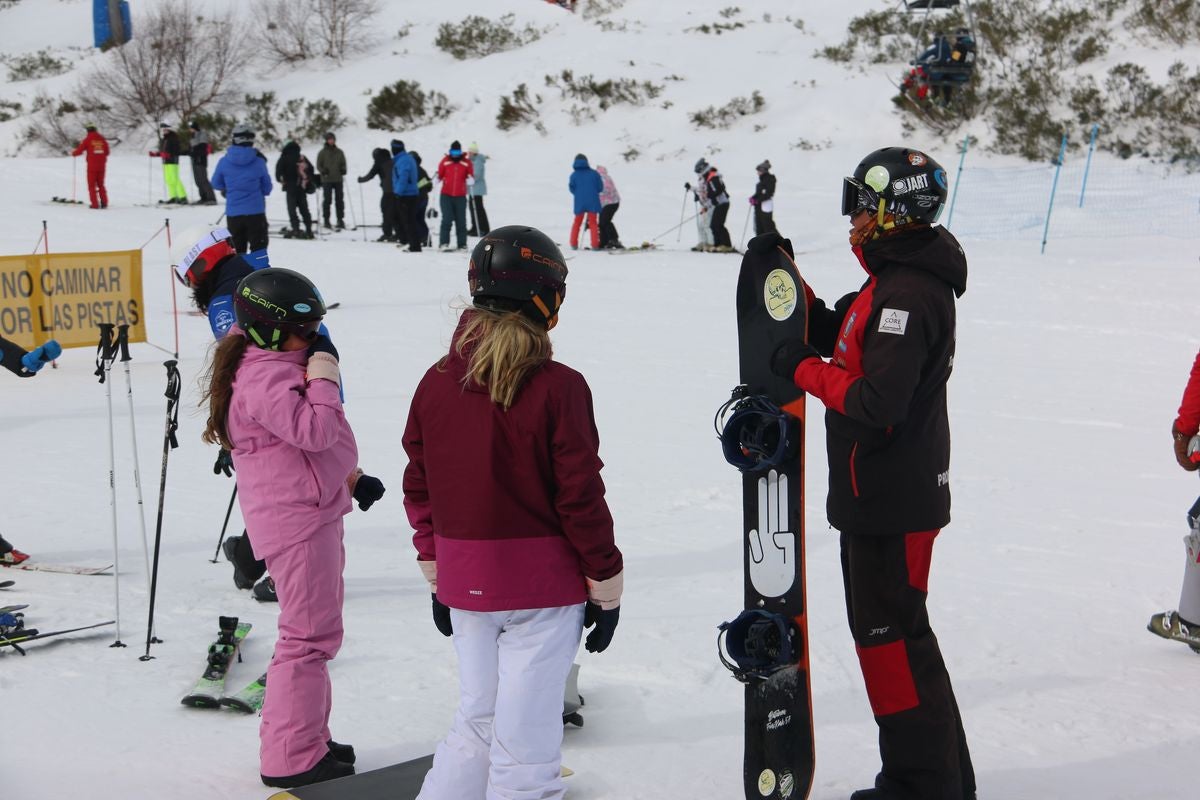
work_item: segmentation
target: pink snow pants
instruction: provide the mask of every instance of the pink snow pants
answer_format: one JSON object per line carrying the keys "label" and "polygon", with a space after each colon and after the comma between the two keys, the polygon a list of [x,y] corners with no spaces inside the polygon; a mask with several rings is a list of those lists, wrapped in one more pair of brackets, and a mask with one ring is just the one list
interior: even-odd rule
{"label": "pink snow pants", "polygon": [[582,634],[584,604],[552,608],[493,612],[472,612],[452,609],[453,639],[459,662],[460,705],[449,733],[436,748],[433,765],[425,778],[418,800],[560,800],[566,791],[560,776],[563,702],[566,683]]}
{"label": "pink snow pants", "polygon": [[586,216],[587,223],[590,234],[590,243],[593,250],[599,249],[599,237],[598,218],[596,212],[582,212],[575,215],[570,234],[570,246],[575,249],[578,245],[580,229]]}
{"label": "pink snow pants", "polygon": [[330,679],[326,662],[335,657],[343,640],[342,610],[344,593],[342,573],[344,567],[343,524],[340,518],[311,537],[265,559],[279,598],[278,637],[268,672],[267,689],[260,727],[260,774],[271,777],[289,776],[309,770],[327,753],[327,743],[331,738],[328,723],[332,700]]}

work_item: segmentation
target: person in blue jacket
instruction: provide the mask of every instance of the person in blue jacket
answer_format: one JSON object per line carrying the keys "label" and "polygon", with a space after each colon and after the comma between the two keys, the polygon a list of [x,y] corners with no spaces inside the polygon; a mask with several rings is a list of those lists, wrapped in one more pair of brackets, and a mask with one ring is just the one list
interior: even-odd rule
{"label": "person in blue jacket", "polygon": [[587,157],[583,154],[577,154],[573,163],[573,171],[570,177],[568,187],[574,198],[574,217],[569,240],[571,248],[577,251],[580,228],[586,218],[590,233],[591,248],[595,250],[599,249],[599,233],[598,216],[601,211],[600,195],[603,190],[603,180],[599,173],[590,167]]}
{"label": "person in blue jacket", "polygon": [[418,184],[418,169],[412,155],[406,151],[402,140],[395,139],[390,143],[393,156],[392,181],[396,214],[401,242],[407,242],[407,252],[421,252],[422,245],[417,218],[420,195]]}
{"label": "person in blue jacket", "polygon": [[219,162],[210,183],[226,197],[226,223],[236,254],[265,251],[268,245],[268,225],[265,209],[265,198],[273,190],[273,183],[263,155],[254,146],[255,132],[245,124],[236,126],[232,133],[232,145]]}

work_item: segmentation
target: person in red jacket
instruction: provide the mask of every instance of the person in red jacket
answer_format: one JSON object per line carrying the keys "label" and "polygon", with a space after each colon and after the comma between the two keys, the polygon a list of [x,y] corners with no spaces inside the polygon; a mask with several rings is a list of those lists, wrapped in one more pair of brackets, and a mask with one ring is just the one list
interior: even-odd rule
{"label": "person in red jacket", "polygon": [[465,157],[460,142],[456,140],[451,143],[450,149],[437,166],[436,177],[442,184],[440,197],[441,221],[439,236],[439,249],[443,251],[449,250],[449,240],[451,224],[455,225],[457,250],[465,250],[467,241],[466,215],[468,187],[474,185],[474,172],[471,160]]}
{"label": "person in red jacket", "polygon": [[94,124],[88,122],[85,126],[86,136],[72,152],[72,156],[86,155],[87,171],[87,182],[91,209],[107,208],[108,200],[105,184],[106,163],[110,150],[107,140],[98,132]]}
{"label": "person in red jacket", "polygon": [[[1187,644],[1200,654],[1200,498],[1188,513],[1190,531],[1184,540],[1186,551],[1185,573],[1179,603],[1177,609],[1154,614],[1147,628],[1157,635]],[[1193,472],[1200,469],[1200,371],[1200,353],[1194,362],[1172,430],[1174,455],[1179,466],[1185,470]]]}
{"label": "person in red jacket", "polygon": [[[947,199],[946,171],[929,155],[906,147],[889,147],[868,154],[843,184],[842,213],[851,219],[850,246],[868,276],[860,291],[845,296],[830,310],[816,297],[809,300],[809,341],[785,340],[771,353],[771,370],[824,403],[828,466],[827,517],[840,534],[841,559],[848,620],[870,704],[878,727],[881,765],[874,787],[853,792],[850,800],[975,800],[976,784],[964,730],[950,678],[926,609],[933,544],[950,519],[950,435],[946,395],[955,355],[956,298],[966,291],[967,261],[960,244],[946,229],[934,225]],[[755,251],[791,248],[777,233],[767,233],[750,241]]]}
{"label": "person in red jacket", "polygon": [[492,230],[473,248],[468,275],[473,307],[463,312],[448,353],[426,372],[415,392],[402,441],[409,460],[402,484],[420,566],[431,587],[434,622],[441,634],[452,637],[459,663],[461,703],[449,734],[437,747],[418,800],[500,797],[562,798],[564,789],[560,778],[563,695],[583,628],[595,626],[585,641],[589,652],[606,650],[618,623],[624,569],[604,491],[590,389],[580,373],[552,359],[549,335],[565,293],[567,269],[560,249],[542,232],[521,225]]}

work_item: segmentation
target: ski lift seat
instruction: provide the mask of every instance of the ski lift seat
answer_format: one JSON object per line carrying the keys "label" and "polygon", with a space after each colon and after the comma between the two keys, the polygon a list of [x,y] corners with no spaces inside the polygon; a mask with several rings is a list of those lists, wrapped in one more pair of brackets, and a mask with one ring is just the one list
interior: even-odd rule
{"label": "ski lift seat", "polygon": [[960,6],[960,0],[907,0],[906,5],[906,10],[915,11],[922,11],[930,9],[948,9]]}

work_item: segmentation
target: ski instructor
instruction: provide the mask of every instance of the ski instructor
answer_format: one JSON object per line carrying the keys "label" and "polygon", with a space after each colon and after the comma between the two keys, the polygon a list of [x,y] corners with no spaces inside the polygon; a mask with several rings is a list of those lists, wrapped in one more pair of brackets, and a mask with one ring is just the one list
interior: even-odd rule
{"label": "ski instructor", "polygon": [[[853,792],[851,800],[975,800],[975,779],[960,715],[938,642],[930,626],[926,605],[933,542],[950,518],[949,462],[951,445],[945,394],[955,355],[955,299],[966,291],[967,263],[961,246],[946,229],[934,226],[947,198],[946,171],[926,154],[906,147],[889,147],[870,153],[843,183],[842,213],[851,219],[850,245],[868,278],[859,291],[843,297],[829,310],[820,299],[810,298],[809,341],[783,341],[771,355],[771,370],[825,403],[829,470],[828,519],[840,533],[841,560],[849,623],[877,726],[882,766],[873,788]],[[751,247],[770,249],[783,242],[775,233],[756,237]]]}

